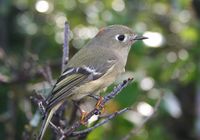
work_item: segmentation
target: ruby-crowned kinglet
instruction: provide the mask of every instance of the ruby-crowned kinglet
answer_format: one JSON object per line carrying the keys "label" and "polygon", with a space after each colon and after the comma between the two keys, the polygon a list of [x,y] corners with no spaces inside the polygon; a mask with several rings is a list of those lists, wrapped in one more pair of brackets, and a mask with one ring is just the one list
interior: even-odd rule
{"label": "ruby-crowned kinglet", "polygon": [[41,140],[48,125],[54,113],[60,106],[65,100],[70,99],[76,101],[80,100],[88,95],[98,93],[98,92],[112,84],[120,73],[124,72],[127,59],[130,48],[133,43],[138,40],[146,39],[146,37],[136,35],[131,29],[125,26],[119,25],[113,25],[104,28],[100,30],[96,36],[85,46],[76,53],[71,59],[68,63],[64,71],[57,81],[53,88],[52,92],[46,100],[47,106],[45,115],[41,129],[38,139]]}

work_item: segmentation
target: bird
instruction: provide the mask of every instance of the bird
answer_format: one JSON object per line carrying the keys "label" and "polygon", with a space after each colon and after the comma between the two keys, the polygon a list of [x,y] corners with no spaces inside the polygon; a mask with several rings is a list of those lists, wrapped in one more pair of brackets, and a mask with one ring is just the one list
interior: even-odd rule
{"label": "bird", "polygon": [[130,28],[126,26],[122,25],[110,25],[99,30],[95,37],[93,38],[73,56],[65,67],[63,72],[56,82],[50,94],[45,101],[47,105],[44,117],[38,138],[38,140],[42,140],[45,132],[53,115],[58,108],[62,105],[64,101],[69,100],[78,101],[83,99],[87,97],[88,95],[97,94],[107,87],[111,85],[115,81],[117,76],[124,72],[128,56],[130,50],[132,45],[138,40],[148,39],[146,37],[138,35]]}

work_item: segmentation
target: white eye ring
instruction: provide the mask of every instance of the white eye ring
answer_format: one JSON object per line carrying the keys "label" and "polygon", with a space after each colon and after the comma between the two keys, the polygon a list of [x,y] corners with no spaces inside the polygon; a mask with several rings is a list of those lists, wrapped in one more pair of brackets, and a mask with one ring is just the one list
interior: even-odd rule
{"label": "white eye ring", "polygon": [[122,42],[126,42],[127,38],[127,35],[125,34],[119,34],[115,36],[115,39],[118,41]]}

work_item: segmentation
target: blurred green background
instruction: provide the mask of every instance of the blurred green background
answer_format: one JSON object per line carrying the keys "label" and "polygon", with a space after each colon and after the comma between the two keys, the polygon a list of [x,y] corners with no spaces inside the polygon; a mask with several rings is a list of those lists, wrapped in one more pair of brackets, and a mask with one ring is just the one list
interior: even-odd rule
{"label": "blurred green background", "polygon": [[140,125],[145,117],[151,115],[153,111],[153,107],[157,99],[164,94],[160,107],[155,116],[131,139],[138,140],[200,140],[200,45],[200,0],[94,0],[1,0],[0,3],[0,139],[12,140],[22,139],[25,125],[29,123],[33,117],[37,106],[32,104],[29,98],[34,89],[38,90],[45,86],[43,77],[41,73],[42,68],[49,65],[52,70],[54,80],[59,76],[61,69],[61,65],[64,23],[66,20],[69,22],[71,31],[70,36],[70,57],[78,51],[89,39],[93,38],[100,28],[112,24],[122,24],[128,26],[138,33],[150,38],[142,42],[137,42],[131,50],[126,67],[127,72],[121,78],[134,77],[134,82],[125,89],[115,100],[110,103],[109,111],[114,111],[124,107],[134,105],[137,109],[124,114],[111,121],[105,125],[96,129],[86,137],[87,140],[120,140],[132,129]]}

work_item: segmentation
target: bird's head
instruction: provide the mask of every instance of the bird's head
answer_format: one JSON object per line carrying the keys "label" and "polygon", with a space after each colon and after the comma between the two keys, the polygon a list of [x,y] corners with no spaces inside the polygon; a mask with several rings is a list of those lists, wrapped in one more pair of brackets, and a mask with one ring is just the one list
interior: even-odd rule
{"label": "bird's head", "polygon": [[95,37],[95,42],[98,42],[102,45],[97,45],[103,47],[120,48],[130,48],[131,45],[138,40],[148,39],[146,38],[148,37],[140,36],[135,33],[129,28],[125,26],[121,25],[112,25],[101,29],[97,34]]}

